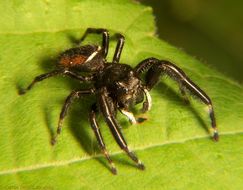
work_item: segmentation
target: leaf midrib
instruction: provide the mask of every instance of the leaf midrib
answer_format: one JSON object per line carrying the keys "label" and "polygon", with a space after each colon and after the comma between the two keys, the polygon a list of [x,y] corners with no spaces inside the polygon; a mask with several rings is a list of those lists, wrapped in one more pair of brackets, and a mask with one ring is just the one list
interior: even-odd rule
{"label": "leaf midrib", "polygon": [[[58,167],[67,165],[72,164],[77,162],[81,162],[89,160],[96,158],[103,157],[103,154],[98,154],[94,155],[80,158],[75,158],[67,160],[61,161],[50,162],[50,163],[39,164],[23,167],[16,168],[4,170],[0,171],[0,175],[4,175],[13,174],[21,172],[32,171],[40,169],[48,168],[53,167]],[[152,145],[135,148],[134,147],[133,151],[140,151],[149,149],[157,147],[162,147],[167,145],[176,144],[182,144],[190,141],[207,139],[210,140],[208,135],[202,135],[204,136],[200,136],[189,138],[183,139],[175,141],[168,141],[163,143],[153,144]],[[239,134],[243,134],[243,130],[241,131],[220,133],[220,137],[231,136]],[[117,151],[110,154],[112,156],[113,156],[125,153],[122,151]]]}

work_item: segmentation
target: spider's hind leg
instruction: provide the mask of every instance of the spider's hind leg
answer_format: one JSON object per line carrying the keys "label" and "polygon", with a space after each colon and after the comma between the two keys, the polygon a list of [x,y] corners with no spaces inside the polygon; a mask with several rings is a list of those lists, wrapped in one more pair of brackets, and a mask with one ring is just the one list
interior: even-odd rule
{"label": "spider's hind leg", "polygon": [[106,57],[108,53],[109,45],[109,34],[108,30],[107,30],[103,28],[87,28],[87,29],[82,37],[79,42],[80,43],[88,36],[86,35],[93,34],[102,34],[102,47],[104,55],[104,57]]}
{"label": "spider's hind leg", "polygon": [[113,61],[111,62],[115,63],[119,63],[122,50],[124,45],[125,39],[125,38],[122,34],[118,33],[115,33],[114,36],[117,40],[117,43],[115,51],[113,58]]}

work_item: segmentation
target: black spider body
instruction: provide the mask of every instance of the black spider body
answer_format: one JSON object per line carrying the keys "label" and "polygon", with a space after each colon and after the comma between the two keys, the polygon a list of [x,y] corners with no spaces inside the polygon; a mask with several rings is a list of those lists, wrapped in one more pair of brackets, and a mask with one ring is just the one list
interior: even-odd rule
{"label": "black spider body", "polygon": [[126,109],[129,110],[132,106],[143,101],[143,92],[141,88],[142,84],[141,79],[136,76],[131,66],[124,64],[118,64],[110,63],[104,68],[103,72],[99,72],[96,77],[97,77],[95,84],[94,84],[97,89],[101,89],[102,87],[106,87],[110,97],[115,101],[117,106],[122,109]]}
{"label": "black spider body", "polygon": [[[27,88],[20,93],[23,94],[32,88],[36,83],[53,76],[62,75],[68,76],[82,82],[86,82],[90,84],[90,88],[77,90],[72,91],[66,99],[60,114],[56,136],[53,139],[52,144],[55,144],[58,135],[61,131],[63,120],[66,115],[68,109],[75,98],[81,98],[82,96],[94,94],[96,97],[96,103],[91,106],[89,117],[89,121],[97,139],[101,149],[109,162],[111,167],[111,171],[116,175],[116,169],[108,153],[96,119],[96,113],[102,113],[109,128],[117,143],[137,165],[139,169],[144,169],[144,166],[134,153],[130,151],[120,129],[121,128],[116,119],[117,110],[126,115],[132,124],[139,122],[131,112],[131,108],[137,104],[143,102],[143,113],[151,109],[152,101],[149,92],[159,80],[161,75],[167,75],[173,79],[179,84],[180,90],[183,96],[188,92],[195,96],[201,101],[208,106],[209,114],[213,131],[213,136],[214,140],[218,141],[218,135],[212,102],[205,92],[189,79],[183,71],[174,64],[164,60],[159,60],[155,58],[148,58],[142,61],[134,68],[129,65],[119,63],[120,57],[124,43],[124,37],[118,33],[114,34],[118,41],[112,62],[108,62],[106,59],[109,47],[109,35],[107,29],[100,29],[88,28],[80,41],[81,41],[90,33],[103,34],[102,46],[91,45],[87,45],[69,49],[62,53],[59,57],[57,69],[47,73],[37,76]],[[144,72],[144,77],[141,76]]]}

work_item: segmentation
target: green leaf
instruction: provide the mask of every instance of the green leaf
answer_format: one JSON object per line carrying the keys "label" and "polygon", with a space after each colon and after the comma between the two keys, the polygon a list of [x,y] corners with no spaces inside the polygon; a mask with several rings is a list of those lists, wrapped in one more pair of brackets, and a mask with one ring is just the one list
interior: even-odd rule
{"label": "green leaf", "polygon": [[[0,45],[0,88],[1,92],[0,97],[1,102],[0,127],[1,134],[0,143],[0,189],[134,189],[242,189],[243,169],[243,143],[242,139],[243,135],[242,125],[243,121],[243,87],[232,80],[202,64],[197,60],[154,36],[155,26],[151,8],[126,0],[75,1],[16,1],[0,2]],[[120,61],[135,66],[139,61],[152,56],[162,59],[167,59],[181,67],[198,85],[208,93],[214,103],[221,140],[216,144],[211,140],[207,129],[210,128],[210,122],[206,111],[201,103],[192,99],[190,105],[185,105],[179,93],[176,83],[169,79],[163,79],[151,93],[153,100],[152,110],[145,115],[149,120],[139,125],[131,126],[123,116],[119,115],[119,121],[123,127],[123,132],[129,145],[146,165],[146,171],[139,171],[134,164],[117,146],[102,118],[98,118],[107,147],[118,170],[118,176],[113,176],[109,170],[106,160],[98,149],[96,140],[87,119],[90,104],[95,101],[94,97],[86,98],[74,103],[64,123],[64,127],[57,144],[53,148],[50,144],[51,137],[56,130],[57,122],[61,107],[65,98],[73,89],[80,88],[80,84],[67,78],[57,77],[42,82],[24,96],[18,96],[18,89],[27,86],[36,75],[50,71],[54,68],[56,58],[60,52],[73,46],[72,39],[79,39],[88,27],[100,27],[109,29],[111,33],[120,32],[125,35],[127,41]],[[91,36],[84,43],[100,42],[100,36]],[[108,59],[112,58],[115,42],[112,41]]]}

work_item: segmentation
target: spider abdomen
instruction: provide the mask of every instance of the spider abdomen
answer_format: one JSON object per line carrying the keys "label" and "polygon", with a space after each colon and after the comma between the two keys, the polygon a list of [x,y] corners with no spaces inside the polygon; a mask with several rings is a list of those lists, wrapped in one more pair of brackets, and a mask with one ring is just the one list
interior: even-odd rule
{"label": "spider abdomen", "polygon": [[65,67],[71,67],[80,65],[84,63],[87,59],[87,57],[83,55],[78,55],[76,56],[71,57],[67,56],[63,56],[60,60],[60,64]]}
{"label": "spider abdomen", "polygon": [[96,68],[100,68],[100,65],[104,65],[102,64],[102,60],[100,54],[100,50],[101,50],[100,46],[91,45],[87,45],[85,46],[78,47],[76,48],[72,48],[67,50],[60,55],[59,62],[59,66],[66,68],[72,68],[77,69],[81,71],[92,71],[98,69]]}

